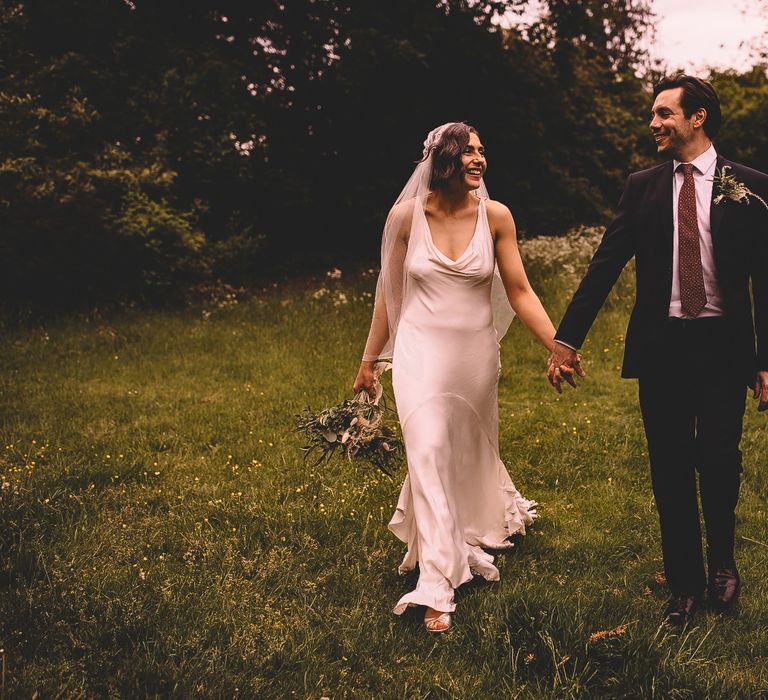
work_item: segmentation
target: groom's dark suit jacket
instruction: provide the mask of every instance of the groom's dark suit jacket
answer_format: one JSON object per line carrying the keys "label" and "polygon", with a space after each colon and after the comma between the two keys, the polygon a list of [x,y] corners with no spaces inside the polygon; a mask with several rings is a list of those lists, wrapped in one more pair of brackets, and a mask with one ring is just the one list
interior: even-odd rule
{"label": "groom's dark suit jacket", "polygon": [[[663,344],[672,288],[673,240],[673,165],[671,161],[630,175],[616,212],[558,329],[556,339],[577,348],[581,346],[599,310],[626,263],[634,256],[636,263],[636,299],[626,334],[622,377],[639,377],[659,366],[664,356]],[[746,383],[754,387],[756,370],[768,370],[768,210],[752,196],[749,203],[726,200],[715,206],[714,199],[720,192],[714,185],[710,222],[717,279],[722,291],[735,358]],[[768,175],[718,156],[716,167],[730,166],[729,173],[768,202]],[[754,305],[750,296],[750,278]]]}

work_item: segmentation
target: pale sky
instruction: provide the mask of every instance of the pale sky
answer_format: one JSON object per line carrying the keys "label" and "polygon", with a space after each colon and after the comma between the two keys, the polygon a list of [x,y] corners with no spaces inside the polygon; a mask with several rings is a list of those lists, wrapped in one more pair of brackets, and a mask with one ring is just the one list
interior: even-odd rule
{"label": "pale sky", "polygon": [[702,69],[708,65],[724,68],[746,69],[750,66],[748,45],[766,32],[768,13],[765,8],[768,3],[755,0],[654,0],[653,5],[657,16],[656,29],[656,40],[651,50],[652,55],[666,61],[670,69],[681,68],[691,70]]}
{"label": "pale sky", "polygon": [[[707,66],[743,70],[751,66],[749,46],[768,34],[768,0],[652,0],[655,17],[656,38],[650,49],[651,57],[664,60],[669,70],[681,68],[694,73],[704,72]],[[541,5],[538,0],[530,0],[527,11],[522,16],[523,22],[532,21],[540,11]]]}

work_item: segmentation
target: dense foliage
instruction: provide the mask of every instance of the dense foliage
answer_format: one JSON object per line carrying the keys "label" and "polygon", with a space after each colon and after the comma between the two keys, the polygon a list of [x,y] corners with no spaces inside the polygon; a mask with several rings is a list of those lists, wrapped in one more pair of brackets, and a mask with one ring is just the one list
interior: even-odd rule
{"label": "dense foliage", "polygon": [[[237,284],[259,277],[296,273],[320,265],[374,261],[381,223],[431,127],[448,120],[466,120],[479,128],[490,157],[488,182],[492,195],[511,206],[523,231],[558,233],[578,223],[601,223],[608,216],[628,171],[654,162],[646,129],[650,72],[642,41],[652,29],[647,0],[613,2],[546,0],[544,14],[530,25],[497,21],[524,9],[526,0],[391,0],[384,6],[375,0],[154,1],[144,0],[5,0],[0,9],[0,298],[10,307],[63,308],[118,299],[158,302],[176,298],[191,282],[218,279]],[[768,169],[768,132],[758,127],[768,119],[768,84],[763,70],[717,76],[735,128],[723,130],[729,154]]]}

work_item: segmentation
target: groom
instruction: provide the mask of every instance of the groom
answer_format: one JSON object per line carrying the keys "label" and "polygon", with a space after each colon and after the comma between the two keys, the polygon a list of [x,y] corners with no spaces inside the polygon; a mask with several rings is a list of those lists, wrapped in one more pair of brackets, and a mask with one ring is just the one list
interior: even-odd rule
{"label": "groom", "polygon": [[[768,200],[768,175],[720,157],[712,143],[721,122],[719,99],[709,82],[682,74],[664,80],[655,87],[650,126],[659,152],[667,162],[630,175],[614,216],[560,324],[546,374],[559,392],[563,380],[574,385],[574,374],[584,376],[577,353],[600,308],[626,263],[636,257],[636,299],[627,330],[622,377],[639,379],[639,399],[648,446],[653,490],[659,515],[665,573],[672,596],[665,614],[665,624],[673,629],[684,626],[699,607],[706,587],[710,606],[721,611],[730,610],[738,598],[741,584],[734,558],[735,513],[742,469],[740,443],[747,385],[754,390],[760,412],[768,408],[768,208],[760,199]],[[700,498],[706,532],[707,578],[702,550],[697,491]],[[743,185],[751,191],[742,200],[732,185]],[[722,173],[733,179],[724,183]]]}

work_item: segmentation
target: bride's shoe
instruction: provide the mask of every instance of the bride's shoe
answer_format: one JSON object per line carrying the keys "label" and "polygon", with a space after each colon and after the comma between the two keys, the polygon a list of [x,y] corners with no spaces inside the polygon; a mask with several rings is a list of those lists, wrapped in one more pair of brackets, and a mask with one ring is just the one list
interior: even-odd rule
{"label": "bride's shoe", "polygon": [[424,621],[425,626],[428,632],[433,633],[440,633],[445,632],[451,627],[451,612],[440,612],[428,608],[425,614]]}

